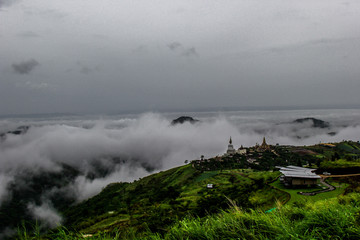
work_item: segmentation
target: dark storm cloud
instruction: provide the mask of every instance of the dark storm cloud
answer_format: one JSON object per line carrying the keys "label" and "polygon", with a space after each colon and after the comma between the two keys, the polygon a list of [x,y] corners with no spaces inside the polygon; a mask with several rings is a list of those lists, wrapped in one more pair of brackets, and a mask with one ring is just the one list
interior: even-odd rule
{"label": "dark storm cloud", "polygon": [[33,71],[35,67],[39,65],[39,62],[34,59],[32,59],[18,63],[14,63],[13,62],[12,67],[15,73],[21,74],[23,75],[28,74],[32,71]]}
{"label": "dark storm cloud", "polygon": [[0,8],[4,6],[7,7],[5,6],[9,6],[19,1],[20,0],[0,0]]}
{"label": "dark storm cloud", "polygon": [[77,66],[79,69],[80,73],[85,74],[89,74],[100,71],[101,70],[99,65],[95,66],[90,66],[81,62],[77,62]]}
{"label": "dark storm cloud", "polygon": [[289,51],[293,51],[310,47],[319,46],[324,45],[322,46],[329,45],[338,44],[351,41],[357,41],[358,38],[318,38],[320,39],[316,39],[300,43],[294,44],[285,45],[280,47],[275,47],[267,49],[265,50],[267,51],[277,53],[285,52]]}
{"label": "dark storm cloud", "polygon": [[[3,69],[0,87],[0,113],[7,114],[11,108],[18,113],[31,112],[80,112],[145,111],[149,110],[260,106],[304,106],[328,104],[355,104],[359,102],[358,87],[360,41],[354,39],[359,36],[360,1],[350,0],[351,7],[342,6],[343,0],[298,1],[294,0],[253,1],[242,1],[230,0],[225,4],[212,0],[206,5],[204,1],[178,0],[172,1],[160,0],[155,3],[136,1],[95,1],[56,1],[39,0],[35,1],[22,1],[6,9],[6,15],[1,13],[1,27],[0,66],[9,66],[20,61],[18,52],[33,57],[46,66],[41,69],[41,76],[27,75],[29,82],[46,82],[57,86],[55,95],[47,95],[47,90],[41,95],[35,95],[24,88],[23,97],[28,105],[24,107],[23,100],[17,97],[19,88],[14,85],[25,84],[16,80],[17,76]],[[84,65],[76,67],[73,61],[81,61]],[[14,1],[0,0],[3,5]],[[100,66],[102,71],[95,70],[96,66]],[[163,94],[175,90],[175,94]],[[5,102],[13,103],[10,108]],[[219,91],[218,85],[224,87]]]}
{"label": "dark storm cloud", "polygon": [[145,45],[139,45],[139,46],[133,49],[132,52],[136,54],[143,54],[148,52],[148,47]]}
{"label": "dark storm cloud", "polygon": [[173,51],[178,50],[176,49],[182,48],[182,44],[178,42],[173,42],[169,44],[168,43],[168,48]]}
{"label": "dark storm cloud", "polygon": [[22,32],[16,35],[23,38],[36,38],[40,36],[36,33],[32,31],[24,31],[26,32]]}
{"label": "dark storm cloud", "polygon": [[193,47],[191,48],[185,49],[182,54],[184,56],[190,57],[193,56],[198,56],[196,49]]}
{"label": "dark storm cloud", "polygon": [[86,66],[82,66],[84,67],[81,67],[80,72],[84,74],[88,74],[92,72],[93,70],[90,68]]}
{"label": "dark storm cloud", "polygon": [[184,47],[181,43],[177,42],[173,42],[167,45],[167,46],[171,51],[180,53],[182,57],[183,56],[190,57],[194,56],[198,56],[197,52],[195,47]]}
{"label": "dark storm cloud", "polygon": [[45,19],[50,20],[55,20],[64,19],[67,15],[67,14],[56,9],[50,9],[42,10],[33,9],[29,10],[26,10],[23,12],[29,16],[38,16]]}

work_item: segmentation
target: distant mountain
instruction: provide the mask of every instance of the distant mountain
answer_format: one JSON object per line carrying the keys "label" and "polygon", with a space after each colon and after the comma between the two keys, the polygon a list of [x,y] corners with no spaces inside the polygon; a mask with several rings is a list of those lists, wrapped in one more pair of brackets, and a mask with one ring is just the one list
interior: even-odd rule
{"label": "distant mountain", "polygon": [[319,119],[309,117],[307,118],[302,118],[294,120],[293,123],[299,123],[312,122],[312,127],[317,128],[328,128],[330,127],[330,123]]}
{"label": "distant mountain", "polygon": [[5,133],[1,133],[0,136],[0,138],[6,138],[6,135],[9,134],[18,135],[25,134],[28,130],[31,127],[29,126],[19,126],[19,127],[12,131],[9,131]]}
{"label": "distant mountain", "polygon": [[171,124],[174,125],[178,124],[182,124],[186,122],[195,123],[200,121],[198,120],[188,116],[182,116],[178,118],[173,120]]}

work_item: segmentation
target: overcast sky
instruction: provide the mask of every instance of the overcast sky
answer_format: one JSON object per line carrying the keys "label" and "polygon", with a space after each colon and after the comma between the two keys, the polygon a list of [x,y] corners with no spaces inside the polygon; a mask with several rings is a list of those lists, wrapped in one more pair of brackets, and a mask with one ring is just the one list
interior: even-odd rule
{"label": "overcast sky", "polygon": [[351,105],[360,103],[360,0],[226,0],[222,1],[204,0],[102,0],[0,0],[0,114],[47,113],[61,112],[80,113],[107,113],[111,112],[209,108],[224,107],[310,105]]}

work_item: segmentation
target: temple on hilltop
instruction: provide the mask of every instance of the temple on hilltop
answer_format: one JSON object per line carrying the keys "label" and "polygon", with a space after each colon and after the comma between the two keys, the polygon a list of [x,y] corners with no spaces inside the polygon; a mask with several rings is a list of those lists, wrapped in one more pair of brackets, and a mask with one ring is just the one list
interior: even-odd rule
{"label": "temple on hilltop", "polygon": [[235,150],[232,144],[232,139],[230,136],[230,138],[227,151],[226,153],[227,155],[231,155],[235,154],[236,151]]}
{"label": "temple on hilltop", "polygon": [[247,149],[242,146],[244,145],[241,145],[239,149],[237,151],[238,154],[245,155],[247,154]]}
{"label": "temple on hilltop", "polygon": [[270,146],[266,143],[266,141],[265,137],[263,137],[263,141],[261,145],[257,147],[258,150],[263,151],[270,150]]}

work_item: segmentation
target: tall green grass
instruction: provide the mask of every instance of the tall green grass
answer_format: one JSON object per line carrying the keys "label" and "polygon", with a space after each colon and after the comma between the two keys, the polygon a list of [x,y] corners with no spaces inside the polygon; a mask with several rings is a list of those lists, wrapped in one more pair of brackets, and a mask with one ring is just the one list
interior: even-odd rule
{"label": "tall green grass", "polygon": [[266,213],[254,210],[246,212],[236,208],[218,215],[208,217],[203,219],[197,218],[188,218],[181,221],[171,228],[165,236],[151,236],[147,239],[210,239],[360,239],[360,195],[356,194],[349,196],[320,201],[313,203],[305,203],[300,207],[291,205],[281,206],[279,203],[276,211],[270,213]]}
{"label": "tall green grass", "polygon": [[139,235],[131,229],[127,232],[121,232],[101,233],[91,236],[87,236],[83,234],[70,232],[62,228],[53,233],[41,238],[31,237],[30,234],[20,232],[18,239],[24,240],[31,239],[112,239],[142,239],[155,240],[164,239],[168,240],[189,239],[254,239],[345,239],[360,239],[360,194],[354,193],[349,195],[315,202],[304,202],[300,204],[292,205],[282,205],[278,202],[276,210],[269,213],[255,210],[245,211],[240,209],[234,204],[230,210],[221,212],[220,214],[209,216],[204,218],[194,217],[188,217],[172,226],[164,235],[148,232]]}

